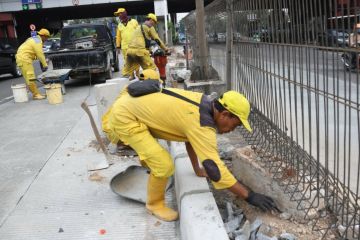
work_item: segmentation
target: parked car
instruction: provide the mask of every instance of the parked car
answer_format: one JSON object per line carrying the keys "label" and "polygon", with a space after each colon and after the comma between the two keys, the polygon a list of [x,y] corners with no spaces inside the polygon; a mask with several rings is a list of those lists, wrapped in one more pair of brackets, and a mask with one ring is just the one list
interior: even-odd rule
{"label": "parked car", "polygon": [[332,47],[344,47],[348,46],[349,42],[349,35],[347,32],[343,31],[339,31],[335,29],[328,29],[327,31],[318,35],[318,41],[319,45],[322,45]]}
{"label": "parked car", "polygon": [[15,56],[17,50],[10,45],[8,44],[1,44],[0,42],[0,74],[5,74],[9,73],[13,75],[13,77],[19,77],[22,75],[21,71],[17,65],[16,64]]}
{"label": "parked car", "polygon": [[50,51],[46,53],[46,57],[52,62],[54,69],[72,69],[70,76],[73,78],[88,78],[90,74],[104,77],[106,79],[110,79],[112,76],[112,67],[116,73],[119,71],[119,61],[118,56],[111,32],[107,25],[95,23],[93,24],[75,24],[64,27],[61,32],[60,43],[60,48],[55,51]]}
{"label": "parked car", "polygon": [[43,45],[43,49],[44,53],[51,51],[52,51],[56,50],[60,48],[60,38],[50,38],[44,42]]}

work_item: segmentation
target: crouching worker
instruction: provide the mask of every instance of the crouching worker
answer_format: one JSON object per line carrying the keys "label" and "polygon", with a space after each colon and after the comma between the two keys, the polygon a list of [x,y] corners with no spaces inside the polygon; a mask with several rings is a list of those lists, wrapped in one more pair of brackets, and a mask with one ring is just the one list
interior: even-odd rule
{"label": "crouching worker", "polygon": [[[250,105],[247,99],[239,93],[234,91],[229,91],[223,94],[219,99],[211,100],[205,94],[172,88],[163,89],[159,92],[154,91],[138,97],[132,97],[129,84],[128,89],[114,104],[109,117],[109,130],[122,141],[127,143],[138,153],[140,160],[145,162],[150,171],[147,187],[147,200],[146,207],[149,213],[164,221],[175,221],[178,217],[178,212],[168,207],[165,203],[165,190],[168,179],[174,172],[174,165],[170,155],[158,142],[156,138],[174,141],[185,141],[187,151],[196,175],[200,177],[209,177],[216,189],[227,189],[251,204],[265,210],[276,209],[276,205],[270,197],[250,191],[237,181],[220,159],[217,149],[216,133],[228,133],[242,124],[248,131],[252,131],[248,121],[248,117],[250,113]],[[145,81],[141,84],[149,84],[155,81]],[[199,166],[198,159],[200,160],[202,167]]]}
{"label": "crouching worker", "polygon": [[[111,113],[113,108],[113,104],[103,116],[102,119],[102,129],[106,136],[109,141],[114,144],[118,147],[124,144],[124,142],[120,141],[119,137],[117,137],[116,133],[112,132],[109,127],[109,116]],[[143,70],[139,77],[140,80],[150,80],[148,79],[154,80],[158,80],[159,82],[163,82],[161,81],[159,73],[154,70],[150,69]],[[127,92],[127,87],[124,87],[124,88],[120,93],[116,99],[117,100],[118,99]]]}
{"label": "crouching worker", "polygon": [[33,63],[34,60],[37,59],[40,61],[42,68],[43,72],[47,70],[48,68],[42,48],[43,46],[43,42],[47,40],[50,36],[50,32],[44,28],[38,31],[36,36],[28,38],[18,49],[16,56],[16,62],[19,67],[20,68],[26,83],[28,87],[32,94],[34,100],[38,100],[45,99],[44,95],[40,94],[36,84],[36,78]]}

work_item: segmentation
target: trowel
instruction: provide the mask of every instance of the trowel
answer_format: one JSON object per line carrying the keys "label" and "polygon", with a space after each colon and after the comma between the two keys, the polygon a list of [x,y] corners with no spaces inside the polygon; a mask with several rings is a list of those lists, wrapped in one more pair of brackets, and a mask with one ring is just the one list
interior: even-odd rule
{"label": "trowel", "polygon": [[108,168],[112,163],[111,155],[109,153],[105,145],[102,140],[90,110],[86,102],[82,102],[81,106],[87,114],[89,117],[92,128],[96,138],[104,154],[104,155],[99,156],[98,162],[94,163],[92,162],[88,164],[88,170],[91,171],[97,170],[104,169]]}

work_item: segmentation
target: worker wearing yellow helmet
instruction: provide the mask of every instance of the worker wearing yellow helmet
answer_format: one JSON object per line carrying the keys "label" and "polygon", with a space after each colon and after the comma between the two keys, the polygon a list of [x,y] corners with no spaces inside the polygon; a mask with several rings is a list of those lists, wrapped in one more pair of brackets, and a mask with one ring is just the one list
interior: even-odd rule
{"label": "worker wearing yellow helmet", "polygon": [[[167,88],[160,91],[138,97],[133,97],[127,92],[113,104],[112,112],[109,116],[109,130],[123,141],[130,145],[137,153],[140,160],[145,162],[150,170],[147,189],[147,200],[146,207],[149,213],[165,221],[175,221],[178,217],[178,212],[166,206],[164,197],[166,185],[169,177],[174,174],[174,164],[168,151],[161,146],[155,138],[161,139],[184,142],[195,173],[198,177],[208,177],[216,189],[227,189],[252,204],[264,210],[270,210],[277,207],[270,197],[250,191],[237,181],[220,158],[217,149],[216,133],[228,133],[240,125],[251,132],[252,130],[248,121],[250,110],[250,103],[243,95],[235,91],[229,91],[225,93],[218,99],[213,100],[209,97],[201,93],[171,88]],[[202,166],[200,167],[198,159]]]}
{"label": "worker wearing yellow helmet", "polygon": [[[126,57],[126,53],[129,44],[133,33],[138,26],[138,23],[136,19],[132,19],[128,17],[127,12],[125,8],[118,8],[118,10],[113,14],[118,17],[120,21],[117,27],[116,36],[116,46],[118,50],[119,53],[121,49],[121,51],[125,64]],[[138,74],[139,68],[135,70]],[[132,76],[133,78],[133,73]]]}
{"label": "worker wearing yellow helmet", "polygon": [[144,69],[151,69],[156,70],[157,68],[153,61],[150,57],[149,46],[150,48],[150,41],[153,40],[163,49],[166,51],[170,51],[161,40],[158,35],[154,27],[157,23],[157,18],[155,14],[149,13],[146,18],[145,22],[139,26],[137,28],[134,32],[131,40],[128,47],[126,61],[125,65],[121,73],[125,76],[130,76],[140,65]]}
{"label": "worker wearing yellow helmet", "polygon": [[16,58],[16,62],[20,69],[27,85],[32,94],[34,100],[40,100],[45,98],[45,96],[41,94],[38,89],[36,83],[36,78],[33,63],[34,60],[37,59],[40,61],[43,71],[47,70],[48,66],[45,59],[45,56],[42,49],[43,45],[43,42],[47,40],[50,36],[50,32],[47,29],[43,28],[37,32],[37,35],[29,38],[22,44],[20,46],[17,51]]}

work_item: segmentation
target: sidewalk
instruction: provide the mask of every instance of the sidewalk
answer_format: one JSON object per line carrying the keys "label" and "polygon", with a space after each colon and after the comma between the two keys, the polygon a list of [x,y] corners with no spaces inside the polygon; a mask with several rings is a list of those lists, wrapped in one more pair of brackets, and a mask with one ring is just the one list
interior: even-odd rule
{"label": "sidewalk", "polygon": [[[33,240],[50,239],[122,239],[126,240],[153,239],[180,239],[178,222],[168,223],[159,221],[154,217],[146,213],[144,205],[122,198],[113,193],[109,187],[109,182],[113,176],[130,165],[138,164],[136,159],[129,158],[118,161],[107,170],[98,171],[98,178],[91,180],[87,167],[88,160],[103,156],[94,147],[93,141],[95,140],[88,117],[80,107],[81,102],[89,92],[89,86],[75,86],[67,87],[67,93],[64,97],[64,103],[57,105],[51,105],[46,101],[31,101],[27,103],[16,104],[12,101],[0,105],[0,152],[0,239],[8,240],[21,239]],[[167,199],[173,206],[175,203],[175,195],[173,191],[168,194]],[[91,96],[86,102],[90,105],[94,105],[95,102]],[[96,120],[96,106],[91,106],[91,109]]]}

